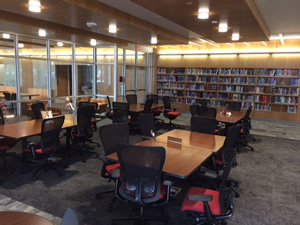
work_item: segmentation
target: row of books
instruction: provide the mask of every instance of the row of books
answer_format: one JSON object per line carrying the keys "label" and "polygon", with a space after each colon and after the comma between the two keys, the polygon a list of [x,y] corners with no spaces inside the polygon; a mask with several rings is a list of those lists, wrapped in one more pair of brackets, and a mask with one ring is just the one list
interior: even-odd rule
{"label": "row of books", "polygon": [[219,85],[219,90],[222,91],[237,92],[243,92],[244,88],[244,86],[227,85]]}
{"label": "row of books", "polygon": [[256,69],[248,68],[221,68],[220,71],[220,75],[255,75],[256,73]]}
{"label": "row of books", "polygon": [[261,104],[257,103],[259,104],[255,104],[254,109],[260,111],[271,111],[271,104]]}
{"label": "row of books", "polygon": [[220,80],[220,82],[224,83],[239,84],[254,84],[252,85],[256,84],[256,79],[254,76],[253,78],[249,77],[221,77]]}
{"label": "row of books", "polygon": [[277,88],[272,88],[272,94],[276,94],[289,95],[298,95],[299,89],[300,88],[295,88],[279,87],[275,87]]}
{"label": "row of books", "polygon": [[164,88],[179,89],[183,89],[185,88],[185,84],[183,83],[171,83],[167,82],[167,83],[162,82],[158,82],[157,85],[158,88]]}
{"label": "row of books", "polygon": [[297,106],[288,106],[287,112],[290,113],[297,113]]}
{"label": "row of books", "polygon": [[298,69],[258,69],[258,75],[263,76],[300,76],[300,70]]}
{"label": "row of books", "polygon": [[204,75],[214,75],[218,74],[218,68],[187,68],[186,70],[186,74]]}
{"label": "row of books", "polygon": [[298,103],[297,99],[299,98],[293,97],[277,96],[275,96],[274,99],[274,103],[287,104],[296,104]]}
{"label": "row of books", "polygon": [[185,96],[188,97],[196,97],[200,98],[204,95],[200,92],[190,91],[186,91]]}
{"label": "row of books", "polygon": [[186,84],[186,89],[197,90],[204,91],[206,89],[206,85],[201,84],[197,84],[191,83],[193,84]]}
{"label": "row of books", "polygon": [[180,81],[184,82],[185,80],[185,76],[179,75],[157,75],[157,80],[160,81]]}
{"label": "row of books", "polygon": [[166,67],[168,68],[162,67],[158,67],[158,71],[156,71],[160,74],[164,74],[168,73],[175,74],[184,74],[185,72],[185,68],[172,68]]}
{"label": "row of books", "polygon": [[269,97],[270,96],[263,95],[259,95],[255,97],[255,101],[258,102],[264,103],[268,103]]}

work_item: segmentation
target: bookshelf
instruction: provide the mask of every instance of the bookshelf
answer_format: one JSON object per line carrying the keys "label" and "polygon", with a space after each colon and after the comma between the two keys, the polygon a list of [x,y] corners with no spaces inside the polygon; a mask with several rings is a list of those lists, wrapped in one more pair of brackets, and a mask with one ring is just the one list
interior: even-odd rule
{"label": "bookshelf", "polygon": [[[160,97],[164,95],[170,95],[172,103],[177,104],[176,107],[188,111],[190,104],[197,104],[200,99],[207,99],[211,106],[220,107],[224,105],[225,101],[238,101],[242,103],[242,109],[247,109],[252,103],[257,114],[261,113],[280,113],[288,116],[297,113],[300,81],[300,69],[262,68],[217,68],[177,67],[158,67],[157,74],[157,92]],[[269,117],[267,114],[263,117]]]}

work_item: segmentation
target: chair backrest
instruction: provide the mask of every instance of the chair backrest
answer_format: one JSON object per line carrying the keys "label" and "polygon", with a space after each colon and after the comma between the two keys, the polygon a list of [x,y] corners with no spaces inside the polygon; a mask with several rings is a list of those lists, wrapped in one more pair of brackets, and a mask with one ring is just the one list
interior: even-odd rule
{"label": "chair backrest", "polygon": [[135,145],[124,145],[120,145],[117,152],[119,161],[121,165],[121,178],[122,176],[120,191],[120,195],[124,198],[132,202],[136,202],[142,205],[160,200],[161,190],[161,178],[162,170],[165,160],[165,149],[162,147],[139,146]]}
{"label": "chair backrest", "polygon": [[197,104],[193,105],[190,106],[190,110],[191,116],[197,116],[198,115],[198,111],[199,105],[195,105]]}
{"label": "chair backrest", "polygon": [[117,145],[122,143],[127,144],[129,143],[129,127],[127,123],[119,123],[117,124],[112,124],[104,125],[99,128],[99,136],[101,140],[104,150],[104,152],[105,156],[106,156],[117,151]]}
{"label": "chair backrest", "polygon": [[10,96],[11,100],[16,100],[16,93],[11,93],[11,98]]}
{"label": "chair backrest", "polygon": [[154,100],[152,99],[147,99],[144,106],[144,113],[151,113],[151,108]]}
{"label": "chair backrest", "polygon": [[226,182],[230,173],[231,169],[233,166],[235,161],[236,153],[235,149],[233,148],[223,148],[222,150],[222,154],[225,155],[226,159],[226,160],[223,173],[222,172],[221,182],[219,188],[219,199],[221,212],[222,214],[226,213],[229,209],[230,205],[230,200],[228,199],[232,196],[229,196],[229,194],[231,195],[230,191],[225,191],[226,187]]}
{"label": "chair backrest", "polygon": [[250,106],[247,110],[245,115],[242,120],[242,124],[243,134],[248,134],[251,128],[252,128],[251,125],[251,120],[250,115],[252,111],[252,106]]}
{"label": "chair backrest", "polygon": [[62,220],[61,225],[79,225],[79,220],[77,215],[75,211],[71,208],[67,208],[67,209],[64,215]]}
{"label": "chair backrest", "polygon": [[91,104],[90,103],[89,101],[80,101],[78,105],[78,108],[83,106],[87,106]]}
{"label": "chair backrest", "polygon": [[110,109],[112,109],[112,107],[109,96],[107,96],[107,101],[109,110]]}
{"label": "chair backrest", "polygon": [[228,110],[239,111],[241,110],[241,102],[230,101],[226,101],[225,103],[225,107],[227,104],[227,108]]}
{"label": "chair backrest", "polygon": [[237,124],[237,125],[230,126],[227,131],[226,138],[224,142],[223,148],[224,147],[230,148],[235,147],[235,145],[239,137],[242,126],[241,124]]}
{"label": "chair backrest", "polygon": [[87,137],[87,138],[92,136],[93,131],[91,127],[91,121],[94,111],[94,106],[92,105],[88,105],[86,106],[82,106],[78,108],[77,113],[77,131],[80,137]]}
{"label": "chair backrest", "polygon": [[153,103],[156,104],[158,104],[158,95],[156,94],[150,94],[146,96],[147,101],[149,99],[153,99]]}
{"label": "chair backrest", "polygon": [[215,118],[206,117],[198,116],[194,116],[192,117],[191,118],[191,131],[196,132],[210,134],[215,134],[215,131],[217,127],[218,122],[217,121]]}
{"label": "chair backrest", "polygon": [[126,99],[129,105],[130,104],[137,104],[137,95],[135,94],[129,94],[131,95],[126,95]]}
{"label": "chair backrest", "polygon": [[152,129],[152,132],[155,132],[155,124],[154,117],[152,113],[144,113],[146,114],[141,114],[138,118],[139,127],[141,131],[142,135],[152,137],[151,132]]}
{"label": "chair backrest", "polygon": [[201,106],[199,106],[198,109],[198,115],[200,116],[207,117],[216,118],[217,110],[216,108],[207,107]]}
{"label": "chair backrest", "polygon": [[3,92],[4,97],[7,101],[11,100],[11,93],[7,92]]}
{"label": "chair backrest", "polygon": [[0,125],[4,125],[5,123],[3,112],[1,106],[0,108]]}
{"label": "chair backrest", "polygon": [[42,117],[41,111],[45,110],[45,107],[43,102],[36,102],[38,103],[33,103],[31,106],[32,111],[33,119],[41,119]]}
{"label": "chair backrest", "polygon": [[200,99],[199,101],[198,99],[198,103],[200,106],[207,107],[208,105],[208,101],[205,99]]}
{"label": "chair backrest", "polygon": [[168,96],[163,96],[162,98],[164,106],[164,109],[167,110],[171,110],[171,106],[170,97]]}
{"label": "chair backrest", "polygon": [[121,123],[126,122],[128,121],[129,111],[129,105],[128,103],[118,102],[113,102],[113,122],[116,123]]}
{"label": "chair backrest", "polygon": [[49,148],[53,148],[55,152],[56,148],[56,144],[58,143],[59,139],[59,134],[62,128],[65,118],[66,117],[62,115],[56,117],[45,119],[42,121],[41,136],[41,147],[42,151],[46,153],[49,151],[45,151],[44,149]]}

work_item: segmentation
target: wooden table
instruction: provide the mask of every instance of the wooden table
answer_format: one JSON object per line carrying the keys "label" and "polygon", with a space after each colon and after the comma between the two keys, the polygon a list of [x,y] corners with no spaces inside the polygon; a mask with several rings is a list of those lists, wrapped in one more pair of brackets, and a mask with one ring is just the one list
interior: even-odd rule
{"label": "wooden table", "polygon": [[[165,148],[166,152],[166,158],[163,170],[166,174],[179,178],[184,179],[191,175],[191,173],[195,170],[215,152],[219,150],[223,145],[225,137],[221,136],[205,134],[181,130],[173,130],[155,138],[157,140],[148,140],[137,144],[137,145],[148,146],[161,146]],[[174,137],[178,137],[182,138],[182,145],[167,142],[167,137],[171,135]],[[118,161],[117,153],[114,153],[107,156],[108,160]]]}
{"label": "wooden table", "polygon": [[50,221],[40,216],[34,214],[22,212],[13,212],[9,211],[11,212],[0,212],[0,224],[3,225],[53,225]]}
{"label": "wooden table", "polygon": [[[140,103],[138,104],[130,104],[129,107],[129,112],[132,113],[140,113],[144,111],[144,104],[140,104]],[[155,109],[164,107],[165,106],[161,103],[153,103],[151,107],[152,110]]]}
{"label": "wooden table", "polygon": [[222,108],[217,108],[217,112],[216,119],[217,121],[229,124],[234,124],[241,120],[245,115],[245,112],[243,111],[238,111],[228,110],[226,111],[230,113],[230,115],[222,114]]}
{"label": "wooden table", "polygon": [[167,143],[168,141],[168,136],[182,139],[182,146],[188,147],[191,148],[195,148],[199,150],[213,152],[213,153],[218,151],[223,145],[226,137],[225,136],[213,135],[195,132],[188,131],[184,130],[175,129],[171,131],[170,131],[155,138],[156,142],[160,142]]}

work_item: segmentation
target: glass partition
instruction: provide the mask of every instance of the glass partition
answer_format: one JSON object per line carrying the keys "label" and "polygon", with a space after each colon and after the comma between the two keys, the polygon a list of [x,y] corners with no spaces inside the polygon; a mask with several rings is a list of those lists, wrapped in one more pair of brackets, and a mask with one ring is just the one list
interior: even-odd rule
{"label": "glass partition", "polygon": [[46,40],[42,39],[38,39],[20,36],[19,35],[18,43],[19,51],[19,55],[20,57],[39,58],[47,58]]}
{"label": "glass partition", "polygon": [[14,56],[15,52],[14,51],[14,35],[12,35],[8,33],[0,33],[1,36],[0,41],[0,55],[9,56]]}
{"label": "glass partition", "polygon": [[68,43],[60,42],[58,42],[50,41],[50,56],[51,60],[55,60],[72,62],[72,45]]}

